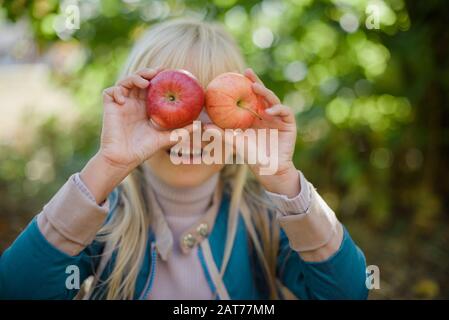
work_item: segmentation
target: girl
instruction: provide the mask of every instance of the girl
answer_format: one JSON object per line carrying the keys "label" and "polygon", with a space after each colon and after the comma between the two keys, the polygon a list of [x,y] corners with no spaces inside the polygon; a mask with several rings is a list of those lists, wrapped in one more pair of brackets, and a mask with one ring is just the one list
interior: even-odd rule
{"label": "girl", "polygon": [[[95,299],[271,299],[284,298],[317,299],[365,299],[367,294],[364,256],[331,210],[304,176],[291,162],[297,133],[295,119],[290,108],[281,104],[279,98],[263,84],[251,69],[245,70],[241,53],[229,35],[219,26],[199,21],[174,20],[152,27],[134,47],[119,82],[104,91],[104,112],[100,149],[79,174],[74,174],[0,258],[0,297],[5,298],[72,299],[77,295],[80,283],[89,283],[83,297]],[[220,73],[233,71],[242,73],[253,82],[253,90],[268,107],[254,126],[279,129],[279,165],[276,174],[261,176],[257,164],[248,166],[254,178],[248,179],[247,165],[174,165],[170,160],[170,132],[158,130],[145,115],[145,93],[150,81],[162,68],[185,69],[193,73],[204,87]],[[203,111],[200,118],[207,128],[214,126]]]}

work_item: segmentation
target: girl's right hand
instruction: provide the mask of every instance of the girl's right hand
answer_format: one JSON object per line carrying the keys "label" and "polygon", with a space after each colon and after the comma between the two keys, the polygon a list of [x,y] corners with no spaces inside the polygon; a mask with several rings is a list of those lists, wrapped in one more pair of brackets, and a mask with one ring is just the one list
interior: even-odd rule
{"label": "girl's right hand", "polygon": [[122,80],[115,86],[106,89],[103,93],[104,106],[103,125],[101,137],[101,143],[99,151],[106,160],[112,165],[124,168],[130,171],[146,160],[153,154],[160,149],[170,145],[170,131],[161,131],[156,128],[152,121],[149,121],[146,111],[146,104],[147,88],[151,79],[160,71],[157,69],[144,69]]}
{"label": "girl's right hand", "polygon": [[[148,119],[146,109],[147,88],[152,78],[158,73],[160,69],[144,69],[125,78],[112,87],[105,89],[103,93],[104,109],[100,148],[98,152],[89,162],[81,172],[81,178],[97,201],[100,204],[114,188],[135,168],[154,154],[157,150],[177,143],[170,141],[170,131],[162,131],[157,129],[153,122]],[[185,128],[191,130],[191,125]]]}

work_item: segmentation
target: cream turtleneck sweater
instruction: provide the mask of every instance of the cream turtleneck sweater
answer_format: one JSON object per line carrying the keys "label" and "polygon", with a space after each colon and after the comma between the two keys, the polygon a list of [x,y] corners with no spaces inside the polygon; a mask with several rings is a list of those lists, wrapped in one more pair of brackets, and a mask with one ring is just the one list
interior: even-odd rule
{"label": "cream turtleneck sweater", "polygon": [[178,241],[185,230],[194,224],[204,215],[210,204],[219,180],[219,174],[217,173],[200,186],[189,188],[178,188],[169,186],[154,175],[150,170],[146,170],[146,176],[156,196],[157,204],[163,212],[165,219],[174,239],[175,239],[172,249],[165,262],[159,255],[156,264],[156,275],[152,289],[147,299],[212,299],[213,296],[208,284],[198,257],[198,248],[196,245],[189,253],[184,253],[181,249]]}

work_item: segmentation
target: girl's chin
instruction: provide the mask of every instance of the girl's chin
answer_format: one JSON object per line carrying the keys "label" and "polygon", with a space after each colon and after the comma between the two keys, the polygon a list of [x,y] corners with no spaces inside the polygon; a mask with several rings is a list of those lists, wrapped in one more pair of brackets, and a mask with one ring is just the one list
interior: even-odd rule
{"label": "girl's chin", "polygon": [[[174,187],[185,188],[189,188],[196,187],[202,184],[210,178],[219,171],[219,169],[211,170],[210,166],[200,165],[178,165],[174,167],[170,174],[162,174],[165,176],[161,177],[165,180],[165,182]],[[210,168],[202,168],[202,166],[208,167]]]}
{"label": "girl's chin", "polygon": [[207,165],[203,163],[197,164],[175,164],[171,161],[169,153],[163,152],[163,154],[158,154],[154,157],[148,160],[147,164],[151,167],[153,172],[168,184],[174,187],[194,187],[201,184],[218,172],[225,166],[223,165]]}

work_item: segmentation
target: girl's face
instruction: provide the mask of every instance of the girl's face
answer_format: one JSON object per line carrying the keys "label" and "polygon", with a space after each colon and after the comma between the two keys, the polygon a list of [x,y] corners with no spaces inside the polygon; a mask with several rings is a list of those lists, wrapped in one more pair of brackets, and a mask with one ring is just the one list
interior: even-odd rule
{"label": "girl's face", "polygon": [[[146,164],[150,166],[152,173],[168,185],[175,187],[194,187],[202,184],[215,174],[223,169],[224,164],[217,164],[207,165],[203,163],[199,164],[183,164],[175,165],[170,158],[170,148],[166,148],[161,150],[160,150],[147,160]],[[205,111],[203,110],[198,119],[203,123],[210,123],[212,122]],[[202,142],[202,147],[204,147],[207,143]]]}
{"label": "girl's face", "polygon": [[151,158],[147,160],[146,164],[149,165],[154,175],[155,175],[164,182],[169,185],[175,187],[194,187],[202,184],[215,174],[223,169],[224,164],[217,164],[207,165],[203,163],[199,164],[186,164],[174,165],[170,158],[170,149],[163,149],[155,153]]}

